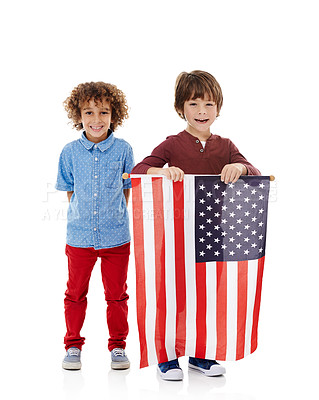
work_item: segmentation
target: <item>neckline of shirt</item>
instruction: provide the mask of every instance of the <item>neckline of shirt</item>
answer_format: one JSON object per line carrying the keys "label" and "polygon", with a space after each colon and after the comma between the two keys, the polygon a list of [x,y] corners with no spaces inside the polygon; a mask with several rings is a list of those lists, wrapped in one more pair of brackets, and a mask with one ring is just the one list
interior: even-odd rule
{"label": "neckline of shirt", "polygon": [[[200,140],[198,141],[202,141],[197,137],[192,135],[188,132],[185,130],[180,133],[181,134],[184,136],[186,135],[187,137],[193,141]],[[215,135],[211,133],[211,135],[206,141],[206,142],[210,141],[215,138],[216,135]]]}
{"label": "neckline of shirt", "polygon": [[111,147],[115,140],[115,137],[112,131],[110,129],[110,133],[109,135],[105,140],[98,143],[95,143],[88,140],[85,134],[85,131],[83,131],[81,136],[80,139],[79,139],[83,146],[88,150],[92,149],[93,146],[95,146],[95,148],[99,148],[99,150],[103,152],[109,148]]}

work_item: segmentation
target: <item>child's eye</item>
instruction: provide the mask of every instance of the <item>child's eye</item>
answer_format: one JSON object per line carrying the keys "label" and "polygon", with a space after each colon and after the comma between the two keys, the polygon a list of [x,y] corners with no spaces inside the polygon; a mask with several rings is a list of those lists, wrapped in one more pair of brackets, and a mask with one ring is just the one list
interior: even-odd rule
{"label": "child's eye", "polygon": [[105,111],[100,113],[103,115],[108,115],[109,113]]}
{"label": "child's eye", "polygon": [[85,112],[86,115],[91,115],[93,113],[90,111]]}

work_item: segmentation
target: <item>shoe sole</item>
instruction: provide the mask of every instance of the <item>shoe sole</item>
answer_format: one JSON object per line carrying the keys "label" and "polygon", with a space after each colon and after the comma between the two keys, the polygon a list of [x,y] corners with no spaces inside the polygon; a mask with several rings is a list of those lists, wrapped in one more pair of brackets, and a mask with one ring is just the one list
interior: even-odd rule
{"label": "shoe sole", "polygon": [[206,376],[211,376],[209,377],[216,376],[220,376],[225,374],[226,373],[226,369],[224,367],[220,366],[214,366],[214,370],[213,371],[204,369],[193,365],[192,364],[188,364],[188,367],[193,370],[201,373],[205,375]]}
{"label": "shoe sole", "polygon": [[174,369],[170,370],[165,373],[161,372],[161,371],[158,366],[157,370],[159,375],[160,375],[161,379],[169,381],[182,381],[183,379],[183,371],[179,369]]}
{"label": "shoe sole", "polygon": [[120,370],[129,369],[130,367],[130,363],[129,361],[127,362],[111,362],[111,368],[116,370]]}
{"label": "shoe sole", "polygon": [[62,364],[62,368],[68,370],[80,370],[82,365],[81,366],[81,362],[75,362],[71,363],[67,362],[63,362]]}

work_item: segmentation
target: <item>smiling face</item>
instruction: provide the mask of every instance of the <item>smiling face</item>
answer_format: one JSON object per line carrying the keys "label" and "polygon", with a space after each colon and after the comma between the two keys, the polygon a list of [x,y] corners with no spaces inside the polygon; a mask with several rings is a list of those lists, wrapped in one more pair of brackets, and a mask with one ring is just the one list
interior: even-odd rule
{"label": "smiling face", "polygon": [[87,139],[95,143],[99,143],[107,138],[109,129],[111,124],[112,111],[111,106],[109,101],[103,98],[102,102],[97,102],[97,104],[93,98],[83,104],[81,108],[81,121],[85,130]]}
{"label": "smiling face", "polygon": [[184,104],[184,115],[187,122],[187,126],[186,131],[191,134],[205,141],[210,135],[210,127],[215,120],[217,116],[217,107],[214,101],[211,100],[207,94],[206,94],[203,99],[199,98],[187,100]]}

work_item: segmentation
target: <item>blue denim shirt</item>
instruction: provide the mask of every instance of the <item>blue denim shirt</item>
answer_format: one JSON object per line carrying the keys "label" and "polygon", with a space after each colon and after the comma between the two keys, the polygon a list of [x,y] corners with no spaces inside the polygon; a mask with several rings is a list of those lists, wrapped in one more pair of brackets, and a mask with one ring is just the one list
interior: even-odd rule
{"label": "blue denim shirt", "polygon": [[134,165],[134,160],[131,146],[122,139],[115,138],[112,132],[106,140],[96,144],[88,140],[83,132],[81,138],[66,145],[63,149],[60,156],[56,189],[64,191],[74,191],[70,201],[67,217],[67,244],[76,247],[92,247],[99,249],[120,246],[130,241],[129,220],[123,189],[131,188],[130,179],[122,180],[123,172],[130,173]]}

